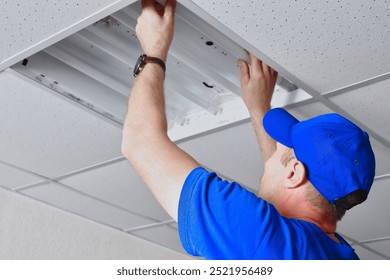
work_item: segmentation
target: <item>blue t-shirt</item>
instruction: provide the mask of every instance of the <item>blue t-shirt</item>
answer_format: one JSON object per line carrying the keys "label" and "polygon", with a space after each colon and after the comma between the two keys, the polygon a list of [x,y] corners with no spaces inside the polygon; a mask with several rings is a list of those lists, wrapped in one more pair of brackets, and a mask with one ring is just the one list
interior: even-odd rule
{"label": "blue t-shirt", "polygon": [[200,256],[206,259],[291,259],[359,259],[351,246],[340,236],[336,235],[341,244],[334,241],[313,223],[281,216],[273,205],[256,196],[236,183],[232,183],[221,179],[215,173],[209,172],[199,166],[190,172],[185,182],[180,196],[178,220],[179,232],[183,246],[188,253],[195,256]]}

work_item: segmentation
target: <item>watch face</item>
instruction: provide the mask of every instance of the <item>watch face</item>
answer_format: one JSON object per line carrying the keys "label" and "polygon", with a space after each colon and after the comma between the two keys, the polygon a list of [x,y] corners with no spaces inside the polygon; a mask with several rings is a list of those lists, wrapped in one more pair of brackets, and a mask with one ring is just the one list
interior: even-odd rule
{"label": "watch face", "polygon": [[134,68],[134,77],[138,77],[137,76],[141,71],[143,67],[144,67],[146,63],[145,62],[146,55],[144,54],[142,55],[138,58],[138,59]]}

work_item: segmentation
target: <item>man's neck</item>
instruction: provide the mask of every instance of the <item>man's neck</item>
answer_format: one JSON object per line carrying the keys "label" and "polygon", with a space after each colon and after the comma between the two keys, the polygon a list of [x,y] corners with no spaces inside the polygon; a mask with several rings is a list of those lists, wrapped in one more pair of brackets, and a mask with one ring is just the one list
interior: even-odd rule
{"label": "man's neck", "polygon": [[337,238],[334,235],[337,225],[337,220],[332,219],[325,213],[321,211],[310,206],[309,203],[304,200],[297,201],[295,198],[289,197],[288,198],[284,197],[285,198],[281,198],[275,206],[278,210],[281,215],[285,217],[294,219],[301,220],[315,224],[319,228],[331,238],[336,241],[339,242]]}

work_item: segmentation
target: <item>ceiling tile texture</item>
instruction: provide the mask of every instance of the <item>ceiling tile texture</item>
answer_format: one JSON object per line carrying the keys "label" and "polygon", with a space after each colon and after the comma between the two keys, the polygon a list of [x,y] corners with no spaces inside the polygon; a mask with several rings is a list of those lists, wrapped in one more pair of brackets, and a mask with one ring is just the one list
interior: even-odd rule
{"label": "ceiling tile texture", "polygon": [[120,156],[121,130],[109,124],[103,122],[91,115],[77,108],[65,101],[52,95],[38,87],[17,77],[8,71],[0,72],[0,90],[1,94],[0,113],[2,122],[0,128],[0,148],[1,160],[44,176],[53,177],[63,174],[116,157]]}
{"label": "ceiling tile texture", "polygon": [[[0,59],[0,71],[0,175],[0,185],[42,202],[183,253],[177,231],[177,226],[161,208],[120,152],[121,128],[74,104],[51,88],[23,76],[8,67],[44,49],[47,57],[55,55],[68,62],[66,52],[70,52],[81,42],[74,39],[79,36],[92,40],[96,34],[105,30],[102,26],[92,27],[94,22],[113,13],[119,21],[124,13],[131,13],[131,9],[121,9],[136,1],[2,1],[0,13],[1,34]],[[362,259],[390,259],[390,228],[388,224],[390,191],[390,114],[388,109],[390,80],[390,57],[387,53],[390,48],[390,1],[228,1],[182,0],[183,4],[190,7],[206,21],[215,23],[216,29],[225,28],[227,36],[244,44],[290,79],[308,93],[304,94],[277,92],[273,104],[284,106],[300,120],[334,111],[347,115],[370,130],[377,161],[376,178],[367,202],[350,210],[340,223],[338,230],[355,248]],[[207,168],[230,180],[236,180],[252,191],[256,191],[263,166],[251,123],[238,107],[221,107],[225,110],[215,115],[209,112],[198,115],[190,121],[193,125],[185,125],[187,118],[172,119],[179,131],[185,131],[179,145]],[[137,54],[131,52],[129,60],[122,64],[122,76],[103,75],[99,81],[107,85],[120,85],[119,102],[126,100],[131,81],[126,78]],[[171,107],[187,104],[189,111],[200,108],[187,101],[194,96],[174,97]],[[30,61],[43,68],[48,62],[41,53]],[[172,66],[187,58],[180,50],[171,57]],[[239,78],[217,78],[236,89]],[[206,72],[186,77],[186,83],[193,78],[199,83],[207,76]],[[61,73],[63,66],[48,68],[48,74]],[[227,48],[226,57],[236,58],[237,54]],[[202,38],[194,48],[203,48],[206,37]],[[85,68],[83,64],[78,64],[87,74],[97,67]],[[73,87],[85,92],[88,87],[78,84]],[[200,121],[205,116],[213,121],[205,125]],[[127,27],[123,22],[118,31],[127,33]],[[65,45],[54,45],[65,38]],[[186,31],[179,27],[178,32],[185,35]],[[233,98],[240,103],[237,91]],[[124,114],[126,103],[120,108]],[[240,117],[233,114],[240,110]],[[214,60],[212,54],[207,60]],[[99,94],[107,91],[101,88]],[[378,75],[383,77],[377,82]]]}
{"label": "ceiling tile texture", "polygon": [[300,1],[220,1],[192,0],[197,5],[270,58],[307,85],[320,93],[325,93],[381,75],[390,73],[390,57],[388,53],[390,46],[389,34],[390,30],[390,2],[373,0],[367,1],[312,1],[308,0]]}
{"label": "ceiling tile texture", "polygon": [[[57,34],[69,29],[68,33],[75,32],[74,24],[89,18],[85,24],[90,24],[99,19],[101,11],[114,10],[121,8],[134,2],[135,0],[120,1],[108,0],[97,0],[93,1],[83,0],[79,1],[75,0],[69,0],[65,1],[57,0],[37,0],[35,1],[1,1],[0,20],[0,32],[2,36],[0,43],[0,65],[7,64],[21,53],[26,52],[33,52],[39,48],[41,44],[45,45],[44,41],[50,38],[58,41]],[[14,63],[21,59],[18,58]],[[0,69],[5,69],[1,66]]]}

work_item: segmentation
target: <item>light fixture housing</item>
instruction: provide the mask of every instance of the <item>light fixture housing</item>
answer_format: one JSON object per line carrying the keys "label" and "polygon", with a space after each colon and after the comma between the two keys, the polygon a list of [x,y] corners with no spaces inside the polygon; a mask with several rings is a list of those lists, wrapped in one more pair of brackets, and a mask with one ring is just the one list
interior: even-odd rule
{"label": "light fixture housing", "polygon": [[[133,67],[139,55],[143,53],[135,33],[136,22],[141,11],[140,2],[137,1],[52,45],[12,66],[13,69],[31,81],[41,84],[52,92],[105,120],[117,126],[122,127],[127,108],[127,101],[134,80]],[[240,96],[240,75],[237,63],[238,58],[248,59],[246,53],[240,45],[186,7],[190,1],[183,1],[183,4],[177,3],[174,39],[168,55],[165,88],[167,117],[170,137],[174,140],[178,140],[201,133],[248,118],[248,114]],[[309,95],[279,75],[273,105],[282,106],[310,98]]]}

